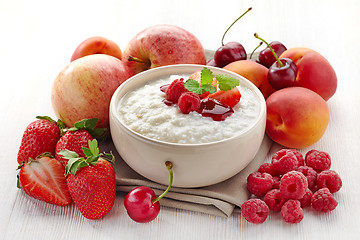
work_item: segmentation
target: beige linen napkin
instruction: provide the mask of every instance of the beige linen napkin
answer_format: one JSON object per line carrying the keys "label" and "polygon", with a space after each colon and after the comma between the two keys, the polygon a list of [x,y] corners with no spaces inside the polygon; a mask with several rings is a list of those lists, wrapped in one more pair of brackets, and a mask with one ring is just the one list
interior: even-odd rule
{"label": "beige linen napkin", "polygon": [[[249,193],[246,186],[246,179],[249,174],[257,170],[259,166],[263,163],[272,145],[272,141],[265,135],[259,150],[253,160],[250,162],[248,166],[236,175],[229,179],[220,183],[209,186],[198,188],[182,188],[172,187],[166,196],[160,200],[160,205],[169,207],[206,213],[214,215],[229,217],[234,211],[235,207],[239,207],[245,201],[249,198]],[[147,186],[152,188],[155,192],[157,196],[163,192],[167,187],[167,186],[156,183],[145,178],[137,173],[128,166],[117,152],[115,147],[112,142],[111,137],[108,140],[100,144],[100,150],[108,152],[112,151],[116,158],[114,167],[115,167],[117,186],[117,190],[126,193],[138,186]],[[174,177],[177,175],[174,172]]]}

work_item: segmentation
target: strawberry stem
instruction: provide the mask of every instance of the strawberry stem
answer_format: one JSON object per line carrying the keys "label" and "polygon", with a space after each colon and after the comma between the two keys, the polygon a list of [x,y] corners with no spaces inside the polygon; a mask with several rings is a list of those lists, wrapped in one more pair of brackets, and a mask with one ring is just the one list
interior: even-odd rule
{"label": "strawberry stem", "polygon": [[227,29],[223,35],[222,38],[221,42],[222,46],[224,46],[224,42],[223,44],[224,38],[229,29],[241,18],[248,12],[253,8],[251,6],[250,9],[249,7],[247,11],[246,11],[231,24]]}
{"label": "strawberry stem", "polygon": [[162,194],[152,201],[153,205],[154,204],[157,202],[166,195],[169,191],[172,185],[173,179],[173,168],[172,170],[173,165],[170,161],[166,161],[165,163],[167,168],[168,168],[168,170],[170,174],[170,180],[169,184],[167,188]]}
{"label": "strawberry stem", "polygon": [[285,66],[283,64],[282,62],[281,62],[271,46],[263,39],[260,37],[259,37],[257,33],[254,33],[255,38],[256,38],[264,42],[269,48],[273,54],[277,61],[280,68]]}

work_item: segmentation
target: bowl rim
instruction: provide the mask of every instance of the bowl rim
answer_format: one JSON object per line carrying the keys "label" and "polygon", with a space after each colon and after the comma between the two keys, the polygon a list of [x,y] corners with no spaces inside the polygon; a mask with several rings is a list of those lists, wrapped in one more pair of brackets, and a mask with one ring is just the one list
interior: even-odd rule
{"label": "bowl rim", "polygon": [[[265,114],[266,119],[266,102],[260,90],[250,81],[244,77],[234,72],[224,69],[216,67],[204,65],[196,64],[176,64],[172,65],[168,65],[146,70],[131,77],[122,83],[115,91],[111,99],[110,106],[110,114],[114,116],[118,122],[120,127],[124,130],[129,134],[138,139],[145,142],[156,145],[161,145],[167,147],[186,147],[184,148],[193,147],[206,147],[206,146],[210,147],[214,145],[223,144],[227,143],[229,141],[233,141],[238,138],[244,136],[248,135],[252,131],[260,124]],[[260,104],[260,113],[257,117],[255,121],[243,131],[231,137],[215,141],[208,142],[204,143],[176,143],[159,140],[148,137],[137,132],[128,127],[121,119],[118,113],[117,109],[121,99],[126,93],[119,96],[119,92],[130,84],[133,79],[143,78],[144,75],[160,72],[171,69],[194,68],[199,68],[196,71],[200,70],[204,67],[208,68],[211,70],[220,71],[226,74],[234,76],[246,84],[248,88],[254,92],[259,100]],[[147,82],[154,80],[152,78],[147,80],[143,80],[139,86],[131,87],[130,89],[135,89],[140,86]],[[163,76],[169,75],[167,72],[159,76],[165,75]],[[175,73],[170,74],[183,74],[181,73]],[[110,121],[112,121],[112,117],[110,116]]]}

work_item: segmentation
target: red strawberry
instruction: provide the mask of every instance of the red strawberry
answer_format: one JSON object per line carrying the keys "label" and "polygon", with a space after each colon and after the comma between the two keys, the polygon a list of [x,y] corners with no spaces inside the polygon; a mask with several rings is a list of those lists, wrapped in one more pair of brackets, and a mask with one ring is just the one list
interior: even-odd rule
{"label": "red strawberry", "polygon": [[54,156],[55,152],[55,146],[61,134],[61,129],[63,128],[63,124],[60,120],[57,122],[53,120],[49,117],[37,117],[38,119],[27,126],[23,134],[20,147],[19,148],[17,159],[18,163],[21,164],[24,162],[28,162],[30,158],[34,159],[41,154],[47,152]]}
{"label": "red strawberry", "polygon": [[99,219],[106,215],[111,209],[114,203],[116,194],[116,182],[114,169],[111,163],[100,157],[96,139],[89,141],[89,148],[83,148],[86,158],[81,158],[74,152],[66,150],[59,153],[69,160],[69,161],[66,167],[66,174],[68,174],[67,183],[72,199],[84,217],[91,219]]}
{"label": "red strawberry", "polygon": [[19,184],[21,189],[23,189],[25,193],[34,198],[53,204],[61,206],[65,206],[71,203],[71,197],[67,187],[66,179],[64,175],[65,168],[55,159],[45,155],[43,156],[39,156],[36,160],[31,160],[19,166],[21,169],[18,175]]}
{"label": "red strawberry", "polygon": [[217,92],[210,94],[206,97],[211,98],[212,98],[217,100],[224,104],[225,104],[230,107],[234,107],[240,100],[241,96],[240,92],[237,87],[235,87],[230,90],[224,91],[218,90]]}
{"label": "red strawberry", "polygon": [[[96,137],[103,134],[104,129],[96,129],[95,128],[97,121],[96,117],[93,119],[86,119],[76,123],[74,127],[68,130],[59,140],[56,145],[55,154],[55,158],[60,162],[61,162],[64,167],[66,167],[68,160],[61,155],[58,153],[66,149],[72,151],[76,153],[81,157],[85,157],[82,148],[88,146],[88,141],[94,139],[92,135]],[[96,130],[100,130],[97,133]]]}

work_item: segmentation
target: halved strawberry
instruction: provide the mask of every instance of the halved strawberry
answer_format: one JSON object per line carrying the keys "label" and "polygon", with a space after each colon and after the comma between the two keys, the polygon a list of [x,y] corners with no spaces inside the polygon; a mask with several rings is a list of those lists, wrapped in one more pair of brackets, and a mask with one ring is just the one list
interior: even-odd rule
{"label": "halved strawberry", "polygon": [[21,169],[18,175],[18,179],[20,184],[20,188],[24,190],[25,193],[34,198],[53,204],[61,206],[65,206],[71,203],[72,199],[68,190],[65,175],[64,176],[65,170],[61,163],[54,158],[47,156],[40,156],[36,159],[30,161],[19,166]]}
{"label": "halved strawberry", "polygon": [[208,95],[207,98],[212,98],[217,100],[224,104],[225,104],[230,107],[234,107],[240,100],[241,96],[239,89],[236,87],[235,87],[230,90],[224,91],[219,90],[216,92]]}

